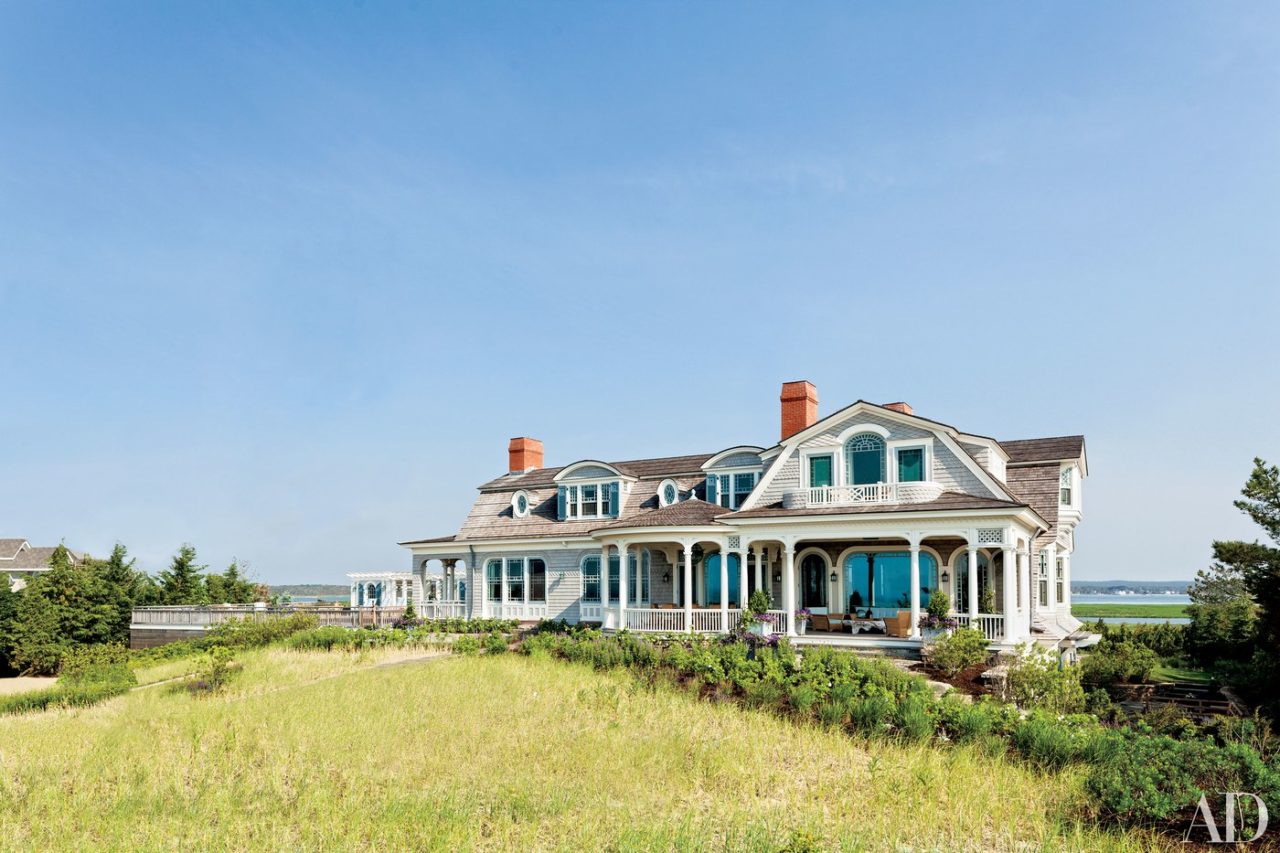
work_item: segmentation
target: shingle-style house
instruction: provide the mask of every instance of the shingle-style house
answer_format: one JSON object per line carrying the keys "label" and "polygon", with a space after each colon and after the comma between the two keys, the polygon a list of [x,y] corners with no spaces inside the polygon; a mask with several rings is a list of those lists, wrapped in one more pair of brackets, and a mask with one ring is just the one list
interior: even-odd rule
{"label": "shingle-style house", "polygon": [[1087,467],[1083,436],[1004,441],[967,432],[916,414],[907,403],[875,404],[861,401],[819,418],[816,387],[803,380],[782,385],[780,441],[770,446],[738,445],[713,453],[612,462],[585,458],[559,467],[544,467],[542,442],[527,437],[510,440],[508,473],[482,485],[469,515],[456,535],[400,543],[411,552],[417,589],[432,589],[437,600],[418,602],[435,615],[568,620],[644,632],[723,632],[736,627],[747,594],[764,588],[773,604],[774,629],[795,635],[802,627],[793,616],[801,607],[813,614],[806,640],[907,647],[919,644],[921,612],[938,589],[947,592],[959,622],[974,625],[1001,649],[1031,639],[1055,645],[1081,628],[1070,614],[1071,559]]}
{"label": "shingle-style house", "polygon": [[[0,539],[0,572],[13,590],[22,589],[36,573],[47,571],[49,567],[48,562],[56,547],[31,546],[26,539],[10,539]],[[68,550],[72,560],[77,563],[83,560],[83,554]]]}

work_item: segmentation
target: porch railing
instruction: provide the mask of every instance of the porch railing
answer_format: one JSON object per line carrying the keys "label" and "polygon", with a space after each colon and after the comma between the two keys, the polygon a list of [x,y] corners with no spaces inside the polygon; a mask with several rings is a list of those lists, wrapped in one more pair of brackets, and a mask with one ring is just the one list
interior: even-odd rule
{"label": "porch railing", "polygon": [[682,609],[626,608],[626,625],[629,630],[643,632],[669,633],[684,632],[685,628],[684,613]]}
{"label": "porch railing", "polygon": [[977,627],[988,640],[1001,640],[1004,636],[1004,622],[1005,618],[1003,614],[983,614],[979,613],[972,621],[968,614],[956,614],[955,618],[961,627]]}
{"label": "porch railing", "polygon": [[509,602],[505,603],[499,602],[490,602],[491,618],[502,619],[513,619],[521,621],[534,621],[546,618],[547,612],[547,604],[541,603]]}
{"label": "porch railing", "polygon": [[418,609],[419,614],[422,618],[433,619],[458,618],[465,618],[467,615],[465,602],[428,601],[422,604]]}
{"label": "porch railing", "polygon": [[883,483],[852,485],[838,485],[791,490],[782,495],[784,508],[801,508],[813,506],[833,506],[890,503],[920,503],[936,499],[942,492],[941,484],[932,482],[908,482],[904,483]]}

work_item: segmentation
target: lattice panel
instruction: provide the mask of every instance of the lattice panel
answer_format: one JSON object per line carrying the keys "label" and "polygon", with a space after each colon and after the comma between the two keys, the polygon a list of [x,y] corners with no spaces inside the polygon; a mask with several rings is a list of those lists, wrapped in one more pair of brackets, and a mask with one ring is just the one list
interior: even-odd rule
{"label": "lattice panel", "polygon": [[991,528],[989,529],[979,529],[977,532],[977,539],[979,544],[1000,544],[1004,542],[1004,530],[1001,528]]}

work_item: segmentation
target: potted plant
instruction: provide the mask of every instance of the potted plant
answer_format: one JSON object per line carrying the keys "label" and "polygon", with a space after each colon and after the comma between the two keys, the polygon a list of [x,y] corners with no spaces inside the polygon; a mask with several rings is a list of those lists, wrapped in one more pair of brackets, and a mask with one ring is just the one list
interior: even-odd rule
{"label": "potted plant", "polygon": [[950,615],[950,598],[943,590],[936,590],[931,596],[925,612],[921,617],[919,625],[922,631],[923,639],[927,642],[941,635],[948,634],[958,627],[958,621]]}
{"label": "potted plant", "polygon": [[772,634],[772,616],[767,612],[769,608],[769,596],[762,590],[756,590],[749,597],[742,621],[748,632],[765,638]]}
{"label": "potted plant", "polygon": [[796,629],[798,634],[802,635],[806,634],[808,624],[811,613],[807,608],[802,608],[795,611],[794,618],[796,621]]}

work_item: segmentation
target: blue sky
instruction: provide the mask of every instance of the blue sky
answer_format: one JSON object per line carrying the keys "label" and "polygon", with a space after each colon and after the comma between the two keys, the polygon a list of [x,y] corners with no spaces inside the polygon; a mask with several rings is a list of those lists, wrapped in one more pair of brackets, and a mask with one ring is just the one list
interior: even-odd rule
{"label": "blue sky", "polygon": [[269,582],[342,581],[344,573],[408,565],[398,540],[453,532],[481,482],[505,470],[507,438],[524,433],[545,440],[548,462],[702,452],[777,439],[779,383],[806,377],[818,386],[824,414],[856,399],[911,401],[919,413],[1002,439],[1085,432],[1092,466],[1074,566],[1077,578],[1185,578],[1207,563],[1212,538],[1256,535],[1230,504],[1258,454],[1280,462],[1280,9],[1273,4],[497,4],[217,4],[0,4],[0,366],[5,485],[0,491],[0,534],[105,552],[120,539],[153,571],[185,540],[219,568],[236,555]]}

